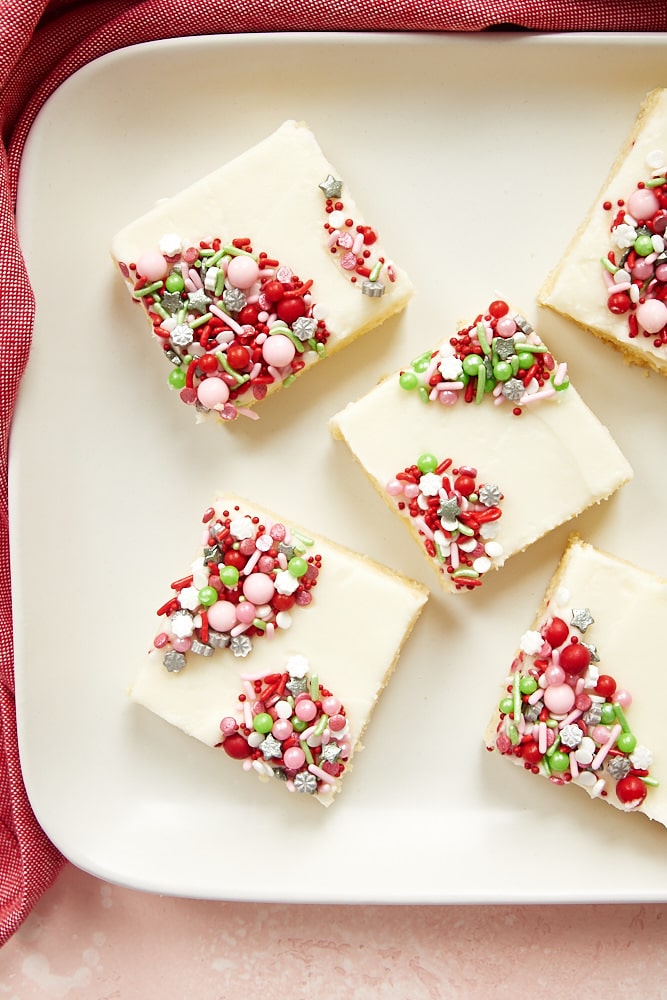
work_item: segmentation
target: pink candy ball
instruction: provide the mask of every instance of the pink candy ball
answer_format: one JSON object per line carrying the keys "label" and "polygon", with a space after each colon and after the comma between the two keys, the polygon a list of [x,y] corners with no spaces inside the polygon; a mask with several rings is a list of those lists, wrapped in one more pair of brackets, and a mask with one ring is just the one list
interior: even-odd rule
{"label": "pink candy ball", "polygon": [[271,731],[273,736],[280,741],[287,740],[293,731],[292,723],[287,719],[278,719],[274,724]]}
{"label": "pink candy ball", "polygon": [[340,711],[341,703],[338,699],[333,696],[328,696],[322,700],[322,710],[329,716],[335,715]]}
{"label": "pink candy ball", "polygon": [[227,278],[233,285],[240,289],[249,289],[259,277],[259,268],[257,263],[252,257],[240,255],[232,258],[229,262],[227,269]]}
{"label": "pink candy ball", "polygon": [[337,714],[329,718],[328,728],[333,732],[340,732],[345,728],[346,724],[346,719],[344,715]]}
{"label": "pink candy ball", "polygon": [[398,496],[402,495],[403,491],[403,484],[399,481],[394,479],[387,484],[386,489],[387,493],[391,496]]}
{"label": "pink candy ball", "polygon": [[553,664],[546,669],[544,675],[548,686],[555,685],[562,685],[565,680],[565,671],[559,666]]}
{"label": "pink candy ball", "polygon": [[222,405],[228,401],[229,397],[229,389],[226,383],[222,379],[215,377],[211,377],[201,381],[197,389],[197,397],[202,405],[209,409]]}
{"label": "pink candy ball", "polygon": [[230,602],[226,601],[218,601],[208,608],[208,614],[207,614],[209,626],[216,631],[223,632],[229,632],[237,623],[236,610],[236,606]]}
{"label": "pink candy ball", "polygon": [[224,717],[220,723],[220,729],[223,735],[227,736],[236,731],[238,727],[236,720],[232,717]]}
{"label": "pink candy ball", "polygon": [[286,336],[282,334],[276,334],[268,337],[262,346],[262,355],[267,364],[280,368],[284,367],[290,364],[294,358],[296,352],[296,348],[290,339]]}
{"label": "pink candy ball", "polygon": [[163,279],[167,275],[168,269],[168,265],[166,260],[162,254],[157,251],[150,251],[140,256],[136,263],[137,273],[151,282]]}
{"label": "pink candy ball", "polygon": [[305,752],[299,747],[291,747],[286,750],[283,756],[285,767],[291,770],[297,770],[302,767],[305,761]]}
{"label": "pink candy ball", "polygon": [[236,606],[236,615],[239,622],[243,624],[251,624],[253,620],[257,617],[256,607],[251,601],[245,601]]}
{"label": "pink candy ball", "polygon": [[191,648],[192,640],[190,637],[174,637],[171,641],[172,646],[175,651],[185,653]]}
{"label": "pink candy ball", "polygon": [[634,191],[628,200],[628,210],[633,217],[638,220],[643,220],[651,218],[660,207],[657,197],[652,190],[646,188],[642,188]]}
{"label": "pink candy ball", "polygon": [[504,316],[498,320],[495,328],[497,335],[503,338],[509,338],[513,336],[517,329],[515,321],[510,316]]}
{"label": "pink candy ball", "polygon": [[575,693],[572,687],[567,684],[556,684],[546,688],[544,692],[544,703],[548,710],[556,715],[566,715],[572,708],[575,701]]}
{"label": "pink candy ball", "polygon": [[612,702],[619,705],[623,709],[629,708],[632,703],[632,696],[630,692],[624,689],[617,689],[612,696]]}
{"label": "pink candy ball", "polygon": [[317,707],[313,701],[309,699],[303,699],[295,704],[295,713],[298,719],[305,722],[310,722],[317,716]]}
{"label": "pink candy ball", "polygon": [[639,257],[632,269],[632,276],[642,281],[652,276],[653,272],[653,264],[645,258]]}
{"label": "pink candy ball", "polygon": [[637,306],[636,315],[638,322],[642,328],[651,334],[657,334],[667,323],[667,305],[658,299],[648,299],[643,303],[641,303]]}
{"label": "pink candy ball", "polygon": [[259,605],[269,603],[274,595],[275,591],[275,587],[271,577],[263,573],[251,573],[245,580],[243,584],[243,593],[247,600],[255,605]]}
{"label": "pink candy ball", "polygon": [[667,282],[667,264],[661,264],[656,267],[655,275],[658,280],[663,282]]}
{"label": "pink candy ball", "polygon": [[453,390],[441,390],[438,395],[438,399],[441,405],[451,405],[455,404],[458,400],[458,393]]}
{"label": "pink candy ball", "polygon": [[590,735],[595,742],[600,745],[604,744],[608,741],[610,734],[610,729],[604,725],[597,725],[591,730]]}

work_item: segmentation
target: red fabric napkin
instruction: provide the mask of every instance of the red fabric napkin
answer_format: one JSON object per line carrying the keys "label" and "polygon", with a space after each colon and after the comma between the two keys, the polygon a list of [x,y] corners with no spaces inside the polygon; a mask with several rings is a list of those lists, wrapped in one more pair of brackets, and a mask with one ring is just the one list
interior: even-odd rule
{"label": "red fabric napkin", "polygon": [[18,752],[14,698],[13,650],[9,561],[7,464],[12,413],[30,345],[35,305],[17,237],[14,213],[21,155],[28,131],[45,99],[71,74],[96,57],[131,44],[163,38],[203,34],[273,31],[473,31],[501,25],[552,31],[662,31],[667,29],[667,4],[662,0],[377,0],[371,5],[355,0],[284,0],[280,5],[266,4],[265,0],[210,0],[202,7],[185,0],[88,0],[0,0],[0,345],[0,946],[12,935],[66,862],[37,824],[24,789]]}

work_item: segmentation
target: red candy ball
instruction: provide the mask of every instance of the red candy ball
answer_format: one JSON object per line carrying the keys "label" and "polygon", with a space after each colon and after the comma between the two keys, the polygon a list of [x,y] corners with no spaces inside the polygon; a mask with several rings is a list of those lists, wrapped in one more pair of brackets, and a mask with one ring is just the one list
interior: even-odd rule
{"label": "red candy ball", "polygon": [[544,637],[552,648],[557,648],[563,644],[568,637],[569,633],[569,628],[565,621],[558,617],[554,617],[545,630]]}
{"label": "red candy ball", "polygon": [[251,355],[247,348],[241,345],[231,345],[227,351],[227,359],[231,367],[238,371],[247,367],[251,359]]}
{"label": "red candy ball", "polygon": [[248,304],[240,312],[238,316],[238,320],[241,325],[250,325],[255,326],[257,323],[260,310],[255,304]]}
{"label": "red candy ball", "polygon": [[295,602],[295,599],[293,595],[282,595],[277,593],[273,596],[271,604],[275,611],[286,611],[293,607]]}
{"label": "red candy ball", "polygon": [[638,804],[642,802],[646,796],[647,792],[647,786],[639,777],[630,774],[619,780],[616,785],[616,793],[617,797],[621,803],[627,804],[636,802]]}
{"label": "red candy ball", "polygon": [[275,303],[279,301],[283,298],[285,290],[281,282],[277,280],[273,280],[266,283],[266,284],[263,288],[263,292],[269,302]]}
{"label": "red candy ball", "polygon": [[533,741],[529,741],[522,745],[522,756],[525,761],[531,764],[536,764],[541,760],[544,755],[539,749],[538,744]]}
{"label": "red candy ball", "polygon": [[615,292],[610,295],[607,301],[607,305],[610,312],[614,314],[623,314],[629,310],[631,303],[629,296],[624,292]]}
{"label": "red candy ball", "polygon": [[595,690],[597,694],[607,699],[611,698],[617,687],[615,679],[609,675],[600,675]]}
{"label": "red candy ball", "polygon": [[469,496],[475,489],[475,479],[466,475],[459,475],[456,479],[454,485],[455,489],[459,491],[464,496]]}
{"label": "red candy ball", "polygon": [[296,296],[290,298],[282,299],[279,303],[276,310],[278,317],[284,322],[289,325],[293,324],[297,319],[305,315],[306,311],[306,304],[300,296]]}
{"label": "red candy ball", "polygon": [[509,312],[509,306],[504,300],[494,300],[489,307],[489,313],[496,319],[503,317]]}
{"label": "red candy ball", "polygon": [[234,567],[239,570],[243,569],[247,561],[247,557],[238,550],[231,549],[224,554],[224,563]]}
{"label": "red candy ball", "polygon": [[570,643],[561,650],[559,663],[562,668],[567,674],[576,675],[583,674],[589,666],[591,655],[588,649],[579,643]]}
{"label": "red candy ball", "polygon": [[363,241],[366,246],[371,245],[377,241],[377,235],[373,229],[369,226],[364,226],[361,230],[363,234]]}
{"label": "red candy ball", "polygon": [[238,733],[234,733],[223,740],[222,746],[227,755],[236,760],[241,760],[246,758],[251,755],[252,749],[242,735]]}

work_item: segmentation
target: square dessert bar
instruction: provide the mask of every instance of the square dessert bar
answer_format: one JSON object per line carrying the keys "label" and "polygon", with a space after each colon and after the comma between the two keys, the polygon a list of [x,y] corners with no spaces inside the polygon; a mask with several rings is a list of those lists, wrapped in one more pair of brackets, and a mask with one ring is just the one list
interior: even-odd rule
{"label": "square dessert bar", "polygon": [[392,263],[374,225],[368,225],[336,170],[324,156],[311,132],[304,125],[289,120],[269,137],[213,173],[165,201],[122,230],[113,240],[112,253],[135,303],[140,305],[165,359],[168,383],[201,419],[209,415],[228,422],[245,413],[267,395],[292,382],[298,374],[404,308],[414,290],[405,273]]}
{"label": "square dessert bar", "polygon": [[655,90],[648,95],[634,126],[593,204],[562,259],[547,280],[538,297],[542,304],[571,319],[620,350],[629,362],[647,366],[667,376],[667,252],[665,246],[665,233],[667,229],[667,90]]}
{"label": "square dessert bar", "polygon": [[315,796],[323,805],[330,805],[357,750],[374,707],[395,666],[399,653],[428,598],[425,588],[319,536],[310,536],[256,505],[235,497],[220,497],[202,516],[200,549],[192,565],[166,588],[168,597],[158,611],[159,623],[154,642],[130,692],[132,699],[199,740],[265,778],[280,777],[288,790]]}
{"label": "square dessert bar", "polygon": [[619,809],[639,811],[667,826],[667,800],[664,781],[667,752],[662,693],[663,642],[660,625],[667,615],[667,581],[573,538],[568,545],[533,624],[521,637],[518,651],[503,685],[499,705],[492,718],[486,736],[487,747],[536,775],[548,778],[554,785],[576,785]]}
{"label": "square dessert bar", "polygon": [[458,591],[479,587],[487,570],[500,567],[511,556],[594,503],[606,498],[632,477],[632,470],[608,432],[569,383],[565,363],[558,364],[527,320],[497,299],[488,310],[433,350],[429,350],[336,415],[331,422],[332,435],[344,440],[385,501],[404,519],[447,590]]}

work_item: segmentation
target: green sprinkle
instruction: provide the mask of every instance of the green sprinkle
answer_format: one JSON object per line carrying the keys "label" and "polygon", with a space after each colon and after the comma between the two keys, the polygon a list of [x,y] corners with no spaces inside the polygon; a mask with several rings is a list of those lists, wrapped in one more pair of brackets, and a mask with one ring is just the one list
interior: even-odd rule
{"label": "green sprinkle", "polygon": [[183,306],[177,313],[177,321],[180,325],[184,323],[187,315],[187,307]]}
{"label": "green sprinkle", "polygon": [[546,752],[546,757],[552,757],[556,751],[557,751],[561,741],[560,735],[557,735],[554,740],[553,744],[548,749]]}
{"label": "green sprinkle", "polygon": [[314,730],[314,735],[319,736],[323,733],[327,725],[329,717],[327,715],[323,714],[317,725]]}
{"label": "green sprinkle", "polygon": [[645,188],[652,188],[660,186],[667,183],[667,176],[660,176],[662,177],[653,178],[652,180],[645,182]]}
{"label": "green sprinkle", "polygon": [[429,393],[425,386],[420,386],[418,390],[419,395],[421,400],[425,403],[429,403]]}
{"label": "green sprinkle", "polygon": [[296,378],[296,374],[289,374],[282,382],[282,386],[286,387],[290,385],[294,382]]}
{"label": "green sprinkle", "polygon": [[475,534],[474,529],[460,522],[457,522],[458,529],[464,536],[471,537]]}
{"label": "green sprinkle", "polygon": [[298,539],[302,544],[308,547],[312,546],[314,544],[314,540],[303,533],[296,529],[292,528],[291,533],[293,537]]}
{"label": "green sprinkle", "polygon": [[315,701],[320,697],[320,693],[319,680],[317,675],[311,675],[309,682],[309,693],[312,700]]}
{"label": "green sprinkle", "polygon": [[514,747],[520,743],[520,735],[517,727],[514,723],[510,722],[507,727],[507,734],[510,741]]}
{"label": "green sprinkle", "polygon": [[170,315],[163,308],[159,303],[154,303],[152,307],[152,311],[156,313],[164,320],[170,319]]}
{"label": "green sprinkle", "polygon": [[466,568],[468,569],[457,569],[452,575],[452,579],[476,579],[480,576],[475,570]]}
{"label": "green sprinkle", "polygon": [[300,740],[300,745],[305,755],[306,759],[309,764],[313,764],[314,763],[312,755],[310,748],[305,740]]}
{"label": "green sprinkle", "polygon": [[536,345],[523,342],[517,345],[518,351],[522,352],[535,353],[547,353],[547,348],[543,345]]}
{"label": "green sprinkle", "polygon": [[484,322],[479,322],[476,327],[476,331],[479,343],[482,350],[485,355],[489,355],[491,352],[491,347],[488,340],[486,328]]}
{"label": "green sprinkle", "polygon": [[607,257],[600,258],[600,262],[611,274],[615,274],[619,269],[616,265],[611,262]]}
{"label": "green sprinkle", "polygon": [[551,719],[547,719],[545,723],[547,727],[552,729],[557,728],[558,724],[557,720]]}
{"label": "green sprinkle", "polygon": [[224,271],[220,269],[216,278],[216,281],[214,289],[214,294],[216,298],[220,298],[223,292],[225,283],[226,276]]}
{"label": "green sprinkle", "polygon": [[320,342],[316,342],[315,349],[320,359],[326,357],[326,345]]}
{"label": "green sprinkle", "polygon": [[373,267],[369,276],[369,281],[373,282],[377,281],[379,277],[382,270],[382,264],[379,260]]}
{"label": "green sprinkle", "polygon": [[236,372],[229,364],[228,360],[224,352],[218,351],[214,354],[226,372],[236,379],[238,385],[242,384],[248,380],[250,376]]}
{"label": "green sprinkle", "polygon": [[232,245],[227,245],[222,249],[221,254],[228,255],[232,257],[239,256],[247,256],[251,257],[256,260],[257,259],[257,255],[252,254],[245,250],[240,248],[235,247]]}
{"label": "green sprinkle", "polygon": [[480,404],[483,400],[485,392],[486,376],[485,368],[482,364],[477,371],[477,384],[475,398],[475,403]]}
{"label": "green sprinkle", "polygon": [[285,325],[277,323],[272,326],[269,331],[270,335],[280,334],[287,337],[292,342],[299,353],[302,353],[305,349],[304,343]]}
{"label": "green sprinkle", "polygon": [[630,728],[622,708],[619,704],[614,704],[613,708],[616,718],[618,722],[621,726],[624,732],[629,732]]}
{"label": "green sprinkle", "polygon": [[254,627],[258,629],[263,632],[266,630],[266,623],[259,618],[255,618],[252,623]]}
{"label": "green sprinkle", "polygon": [[659,787],[659,781],[649,776],[640,776],[642,781],[647,785],[651,787]]}
{"label": "green sprinkle", "polygon": [[212,313],[209,312],[202,315],[189,323],[190,328],[194,330],[208,322],[212,317]]}
{"label": "green sprinkle", "polygon": [[133,292],[133,296],[136,298],[140,298],[151,294],[161,288],[163,283],[162,280],[158,280]]}
{"label": "green sprinkle", "polygon": [[202,258],[207,258],[211,257],[215,255],[216,251],[211,248],[207,248],[201,249],[200,247],[199,252],[199,256]]}
{"label": "green sprinkle", "polygon": [[520,680],[520,675],[518,671],[514,673],[513,680],[513,711],[514,719],[517,720],[521,714],[521,703]]}

